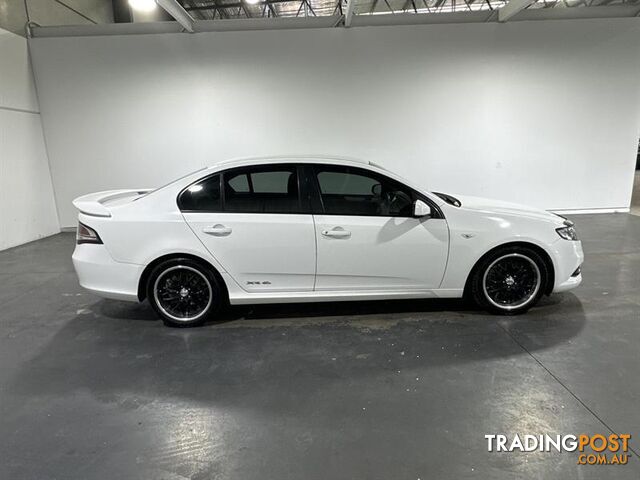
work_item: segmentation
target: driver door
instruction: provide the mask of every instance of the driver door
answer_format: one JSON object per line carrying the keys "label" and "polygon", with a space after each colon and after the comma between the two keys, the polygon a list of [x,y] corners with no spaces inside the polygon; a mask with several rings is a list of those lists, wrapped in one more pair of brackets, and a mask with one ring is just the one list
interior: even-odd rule
{"label": "driver door", "polygon": [[319,214],[314,214],[314,219],[317,245],[317,267],[315,291],[395,290],[415,290],[434,289],[439,287],[445,270],[448,251],[449,233],[445,218],[428,217],[414,218],[413,213],[413,201],[424,197],[403,184],[371,170],[335,165],[314,165],[311,169],[312,183],[317,188]]}

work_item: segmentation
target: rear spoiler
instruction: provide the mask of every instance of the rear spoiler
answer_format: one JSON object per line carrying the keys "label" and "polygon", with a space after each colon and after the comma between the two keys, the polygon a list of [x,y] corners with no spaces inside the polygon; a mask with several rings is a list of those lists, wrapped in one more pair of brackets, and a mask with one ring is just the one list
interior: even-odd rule
{"label": "rear spoiler", "polygon": [[113,190],[98,192],[82,196],[77,198],[72,201],[73,205],[82,213],[88,215],[102,217],[110,217],[111,213],[105,204],[111,202],[125,199],[129,197],[134,198],[152,191],[152,189],[129,189],[127,190]]}

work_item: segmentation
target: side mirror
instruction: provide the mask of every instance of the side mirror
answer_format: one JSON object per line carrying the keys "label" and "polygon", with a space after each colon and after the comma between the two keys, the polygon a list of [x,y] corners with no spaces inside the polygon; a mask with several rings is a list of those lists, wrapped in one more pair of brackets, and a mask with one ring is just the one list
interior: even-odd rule
{"label": "side mirror", "polygon": [[427,217],[431,215],[431,208],[426,203],[421,200],[416,200],[413,206],[413,216],[416,217]]}

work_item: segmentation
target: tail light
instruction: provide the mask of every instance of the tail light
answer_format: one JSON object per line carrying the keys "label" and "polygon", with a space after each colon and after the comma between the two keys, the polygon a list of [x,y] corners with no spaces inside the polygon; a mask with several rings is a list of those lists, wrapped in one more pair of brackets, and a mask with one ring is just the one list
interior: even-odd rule
{"label": "tail light", "polygon": [[79,222],[78,224],[76,240],[77,244],[101,244],[103,243],[98,234],[95,230]]}

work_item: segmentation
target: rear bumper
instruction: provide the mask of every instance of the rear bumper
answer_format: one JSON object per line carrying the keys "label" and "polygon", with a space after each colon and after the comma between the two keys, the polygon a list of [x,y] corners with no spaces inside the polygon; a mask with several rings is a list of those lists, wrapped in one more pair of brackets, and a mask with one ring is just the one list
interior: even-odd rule
{"label": "rear bumper", "polygon": [[135,264],[116,262],[111,256],[104,245],[92,244],[81,244],[76,246],[72,257],[73,265],[78,276],[80,285],[84,288],[101,297],[127,301],[138,302],[138,282],[144,266]]}
{"label": "rear bumper", "polygon": [[554,293],[567,291],[580,285],[582,281],[582,274],[578,273],[577,275],[573,276],[576,271],[582,264],[584,260],[584,256],[581,241],[568,241],[561,238],[553,244],[553,248],[555,268],[555,282],[553,290]]}

